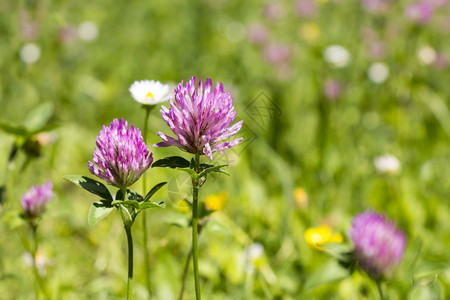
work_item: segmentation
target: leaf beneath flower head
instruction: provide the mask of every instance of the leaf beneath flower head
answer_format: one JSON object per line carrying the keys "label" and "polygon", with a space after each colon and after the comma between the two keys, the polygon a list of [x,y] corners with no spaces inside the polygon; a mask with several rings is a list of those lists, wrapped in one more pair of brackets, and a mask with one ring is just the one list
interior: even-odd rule
{"label": "leaf beneath flower head", "polygon": [[347,262],[352,259],[354,250],[354,247],[350,245],[346,244],[338,243],[328,243],[320,246],[325,249],[326,253],[337,259],[341,262]]}
{"label": "leaf beneath flower head", "polygon": [[112,205],[115,206],[119,205],[132,206],[137,209],[139,209],[139,202],[132,200],[116,200],[112,202]]}
{"label": "leaf beneath flower head", "polygon": [[[207,169],[214,167],[214,165],[203,163],[201,164],[200,165],[200,172],[201,172]],[[215,172],[222,173],[229,176],[230,174],[224,171],[219,168],[219,169],[212,170]],[[227,165],[221,165],[224,166],[229,166]]]}
{"label": "leaf beneath flower head", "polygon": [[28,131],[27,130],[24,126],[20,125],[14,125],[3,122],[0,122],[0,129],[7,133],[20,136],[26,136],[28,135]]}
{"label": "leaf beneath flower head", "polygon": [[105,206],[105,201],[107,200],[104,200],[100,202],[96,202],[91,205],[88,215],[88,222],[90,226],[94,225],[99,221],[109,215],[114,208],[110,206]]}
{"label": "leaf beneath flower head", "polygon": [[191,167],[189,161],[179,156],[173,156],[165,158],[155,161],[152,165],[152,167],[157,167],[176,168],[187,168]]}
{"label": "leaf beneath flower head", "polygon": [[[144,198],[139,194],[138,193],[131,190],[127,189],[127,200],[130,200],[140,202],[144,201]],[[123,191],[120,189],[119,189],[116,194],[115,200],[122,200],[124,199],[123,195]]]}
{"label": "leaf beneath flower head", "polygon": [[198,175],[199,178],[206,176],[208,173],[213,172],[221,172],[227,175],[229,175],[229,174],[221,170],[221,168],[229,166],[227,165],[219,165],[217,166],[211,167],[206,169],[199,174]]}
{"label": "leaf beneath flower head", "polygon": [[100,182],[85,176],[75,175],[69,175],[62,177],[65,179],[72,182],[77,185],[81,187],[89,192],[98,196],[111,202],[113,201],[113,199],[109,191],[106,187],[105,185]]}
{"label": "leaf beneath flower head", "polygon": [[165,208],[166,206],[166,204],[162,201],[158,201],[160,202],[143,202],[139,204],[139,209],[142,210],[149,208]]}
{"label": "leaf beneath flower head", "polygon": [[162,187],[166,184],[168,183],[166,182],[162,182],[156,185],[148,192],[143,201],[146,202]]}
{"label": "leaf beneath flower head", "polygon": [[192,169],[188,168],[181,168],[178,170],[180,170],[189,174],[192,179],[197,180],[200,178],[198,174]]}
{"label": "leaf beneath flower head", "polygon": [[323,264],[319,267],[309,276],[307,281],[304,287],[305,290],[309,290],[324,284],[335,282],[343,279],[349,276],[350,274],[349,270],[340,265],[336,260],[332,259],[331,260]]}

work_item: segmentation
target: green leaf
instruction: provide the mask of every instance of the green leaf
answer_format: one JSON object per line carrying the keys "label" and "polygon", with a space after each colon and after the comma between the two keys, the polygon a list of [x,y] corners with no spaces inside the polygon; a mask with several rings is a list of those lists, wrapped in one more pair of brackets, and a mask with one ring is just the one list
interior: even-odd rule
{"label": "green leaf", "polygon": [[96,202],[91,205],[88,215],[88,221],[89,225],[93,226],[94,225],[99,221],[109,215],[114,208],[109,206],[105,206],[105,202]]}
{"label": "green leaf", "polygon": [[426,261],[424,262],[423,262],[419,265],[417,265],[414,271],[414,278],[424,278],[434,276],[439,273],[448,268],[448,263],[444,262],[434,261]]}
{"label": "green leaf", "polygon": [[[131,200],[139,202],[141,202],[145,199],[139,194],[131,190],[127,189],[127,200]],[[116,194],[115,200],[123,200],[123,193],[121,189],[119,189]]]}
{"label": "green leaf", "polygon": [[433,281],[423,285],[422,284],[414,286],[410,292],[408,299],[408,300],[412,300],[433,299],[441,299],[441,287],[438,281]]}
{"label": "green leaf", "polygon": [[191,226],[191,219],[188,215],[182,214],[173,214],[166,218],[165,220],[168,224],[183,228],[186,228]]}
{"label": "green leaf", "polygon": [[233,234],[230,228],[219,222],[217,220],[211,219],[206,225],[205,229],[206,229],[210,232],[224,236],[230,236]]}
{"label": "green leaf", "polygon": [[54,110],[54,105],[50,102],[45,102],[47,103],[43,103],[36,107],[27,114],[25,120],[24,124],[26,128],[30,131],[38,130],[39,129],[46,125],[49,120],[53,114]]}
{"label": "green leaf", "polygon": [[132,206],[137,209],[139,209],[139,202],[132,200],[116,200],[111,203],[113,206],[120,205]]}
{"label": "green leaf", "polygon": [[349,245],[350,244],[334,243],[328,243],[321,246],[321,247],[325,249],[326,253],[337,259],[341,262],[347,262],[353,259],[353,254],[354,250],[353,246]]}
{"label": "green leaf", "polygon": [[219,165],[217,166],[211,167],[201,172],[198,176],[200,178],[205,176],[209,173],[214,171],[215,172],[222,172],[226,174],[229,174],[227,173],[222,171],[221,168],[224,167],[229,166],[227,165]]}
{"label": "green leaf", "polygon": [[150,198],[162,187],[168,183],[166,182],[162,182],[157,184],[148,192],[143,201],[145,202],[149,201]]}
{"label": "green leaf", "polygon": [[56,124],[52,124],[50,125],[46,125],[42,127],[36,129],[29,132],[30,135],[36,134],[42,132],[46,132],[51,131],[59,127],[60,126]]}
{"label": "green leaf", "polygon": [[[212,210],[207,210],[206,205],[204,201],[202,201],[198,203],[198,213],[199,219],[202,219],[209,216],[216,211]],[[191,205],[192,207],[192,204]]]}
{"label": "green leaf", "polygon": [[21,214],[20,215],[17,211],[11,210],[5,210],[7,209],[1,211],[1,221],[8,225],[10,229],[15,229],[20,227],[24,225],[25,221]]}
{"label": "green leaf", "polygon": [[180,170],[189,174],[192,179],[197,180],[200,178],[198,174],[192,169],[188,168],[181,168],[178,170]]}
{"label": "green leaf", "polygon": [[165,158],[155,161],[152,165],[152,167],[157,167],[176,168],[187,168],[191,167],[189,161],[179,156],[173,156]]}
{"label": "green leaf", "polygon": [[85,176],[75,175],[67,175],[63,177],[63,178],[74,183],[75,184],[90,192],[91,193],[96,195],[111,202],[113,201],[113,199],[109,191],[106,187],[105,185],[100,182]]}
{"label": "green leaf", "polygon": [[21,125],[14,125],[3,122],[0,122],[0,129],[7,133],[20,136],[27,136],[29,133],[25,127]]}
{"label": "green leaf", "polygon": [[199,163],[199,170],[202,171],[206,169],[214,167],[214,165],[209,164],[205,163],[201,163],[200,165]]}
{"label": "green leaf", "polygon": [[0,186],[0,205],[1,205],[6,201],[7,197],[6,186]]}
{"label": "green leaf", "polygon": [[340,265],[336,260],[332,259],[318,268],[310,275],[308,280],[305,284],[304,289],[307,290],[312,289],[321,285],[338,281],[343,279],[350,275],[349,270]]}
{"label": "green leaf", "polygon": [[149,208],[165,208],[166,206],[167,205],[163,202],[162,201],[158,202],[143,202],[139,204],[139,209],[142,210]]}
{"label": "green leaf", "polygon": [[[214,165],[203,163],[199,165],[200,169],[200,173],[201,172],[210,168],[213,168],[214,166]],[[215,172],[222,173],[229,176],[230,174],[224,171],[219,168],[220,169],[212,170]],[[225,166],[229,166],[227,165],[222,165]]]}

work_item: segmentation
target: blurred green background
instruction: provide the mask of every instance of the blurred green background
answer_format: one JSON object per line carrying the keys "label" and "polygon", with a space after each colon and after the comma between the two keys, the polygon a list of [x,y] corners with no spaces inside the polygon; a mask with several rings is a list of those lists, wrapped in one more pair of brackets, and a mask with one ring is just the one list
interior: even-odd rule
{"label": "blurred green background", "polygon": [[[121,221],[116,212],[93,227],[87,226],[87,211],[96,198],[61,178],[71,173],[91,176],[87,168],[101,126],[121,117],[142,129],[144,112],[127,91],[134,80],[152,79],[173,84],[197,76],[218,81],[232,94],[239,119],[244,119],[243,143],[223,155],[216,155],[214,163],[229,163],[229,176],[209,177],[200,197],[204,200],[213,193],[225,206],[212,215],[200,238],[200,271],[204,299],[376,299],[374,287],[367,277],[357,272],[346,278],[325,253],[309,244],[304,231],[324,225],[349,242],[347,233],[353,216],[369,208],[387,214],[408,236],[407,252],[401,265],[385,286],[389,299],[445,299],[450,297],[450,205],[450,106],[450,4],[449,0],[399,1],[380,0],[220,1],[8,1],[0,1],[0,179],[2,204],[0,226],[0,294],[2,299],[33,299],[33,274],[24,257],[25,226],[19,217],[21,197],[31,186],[53,180],[56,194],[42,220],[39,232],[44,275],[53,299],[124,299],[126,290],[126,243]],[[154,198],[167,202],[167,209],[148,211],[154,299],[176,299],[180,290],[183,267],[190,248],[190,228],[172,226],[189,218],[178,200],[190,190],[185,177],[172,170],[150,169],[147,178],[149,184],[170,181]],[[141,224],[138,220],[133,228],[135,240],[135,299],[149,299],[144,284]],[[159,141],[156,132],[171,133],[156,109],[150,116],[149,145]],[[180,153],[178,149],[151,149],[156,159]],[[185,299],[194,299],[192,269],[188,276]],[[392,155],[386,168],[375,163],[386,154]],[[14,145],[19,149],[13,163],[7,162]],[[141,193],[141,182],[131,187]]]}

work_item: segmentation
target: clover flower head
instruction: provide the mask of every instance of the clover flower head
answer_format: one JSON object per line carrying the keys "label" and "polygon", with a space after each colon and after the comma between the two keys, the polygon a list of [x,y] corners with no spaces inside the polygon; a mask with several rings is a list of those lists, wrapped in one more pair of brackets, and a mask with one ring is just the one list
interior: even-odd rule
{"label": "clover flower head", "polygon": [[421,1],[413,3],[412,3],[407,6],[404,13],[407,18],[421,24],[425,24],[431,21],[432,17],[433,17],[434,9],[433,5],[430,2],[426,1]]}
{"label": "clover flower head", "polygon": [[403,231],[396,229],[395,223],[386,219],[384,215],[368,211],[354,217],[350,233],[350,236],[355,246],[355,255],[359,265],[372,277],[376,279],[389,276],[393,268],[400,263],[405,251],[406,237]]}
{"label": "clover flower head", "polygon": [[138,180],[143,173],[149,168],[153,160],[152,156],[143,140],[140,130],[131,125],[128,129],[128,122],[122,119],[118,120],[114,119],[109,127],[104,126],[97,137],[96,146],[93,155],[93,162],[89,161],[88,164],[89,171],[94,175],[119,188],[125,188],[131,185]]}
{"label": "clover flower head", "polygon": [[53,197],[53,185],[51,181],[46,181],[48,182],[41,186],[34,186],[26,193],[22,197],[22,206],[24,210],[26,217],[32,218],[36,218],[42,215],[45,210],[45,207],[48,202],[50,202]]}
{"label": "clover flower head", "polygon": [[170,98],[171,94],[169,85],[160,83],[159,81],[149,80],[144,80],[140,81],[136,81],[130,86],[129,90],[133,98],[138,102],[145,105],[155,105],[161,102],[167,101]]}
{"label": "clover flower head", "polygon": [[170,137],[161,132],[157,133],[164,141],[153,145],[156,147],[162,147],[175,146],[190,153],[203,155],[204,154],[212,161],[212,154],[217,151],[224,153],[226,149],[236,146],[244,138],[239,138],[231,141],[223,142],[221,141],[231,138],[241,129],[243,121],[239,121],[230,127],[236,116],[231,95],[225,92],[222,84],[218,82],[213,90],[213,84],[211,79],[207,78],[203,84],[201,78],[197,86],[196,81],[196,77],[192,77],[185,85],[182,80],[175,89],[175,101],[170,100],[170,110],[162,105],[161,115],[178,139]]}

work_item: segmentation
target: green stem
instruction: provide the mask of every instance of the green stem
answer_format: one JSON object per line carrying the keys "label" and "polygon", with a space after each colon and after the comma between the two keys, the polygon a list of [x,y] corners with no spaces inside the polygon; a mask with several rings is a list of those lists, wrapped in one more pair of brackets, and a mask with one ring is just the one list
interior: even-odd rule
{"label": "green stem", "polygon": [[152,105],[150,106],[148,105],[144,105],[143,107],[145,110],[144,126],[143,133],[143,139],[145,143],[147,140],[147,139],[148,121],[150,113],[153,109],[156,106]]}
{"label": "green stem", "polygon": [[45,284],[42,278],[39,273],[39,270],[38,270],[36,258],[38,246],[37,229],[37,224],[32,223],[32,221],[30,221],[30,227],[32,230],[32,243],[31,247],[32,263],[33,272],[35,277],[36,283],[36,298],[40,300],[39,294],[39,290],[41,290],[45,297],[45,298],[50,299],[50,298],[47,292]]}
{"label": "green stem", "polygon": [[[127,292],[127,300],[132,300],[132,290],[133,268],[133,243],[131,229],[134,219],[128,210],[128,208],[122,205],[119,209],[124,222],[124,228],[127,236],[128,250],[128,269]],[[127,188],[125,187],[121,190],[123,190],[123,196],[125,202],[127,199]]]}
{"label": "green stem", "polygon": [[382,289],[381,282],[378,280],[376,280],[376,285],[377,289],[380,299],[380,300],[384,300],[385,299],[384,296]]}
{"label": "green stem", "polygon": [[128,247],[128,271],[127,292],[127,300],[131,300],[132,298],[132,288],[133,268],[133,243],[131,230],[131,226],[128,226],[124,225],[127,237]]}
{"label": "green stem", "polygon": [[246,274],[245,283],[244,288],[245,286],[245,291],[246,299],[251,299],[253,296],[254,275],[254,272],[248,272],[247,270]]}
{"label": "green stem", "polygon": [[192,255],[192,248],[191,248],[188,254],[186,261],[185,266],[183,271],[182,284],[179,296],[179,300],[182,300],[183,298],[185,287],[186,278],[188,273],[189,265],[190,260]]}
{"label": "green stem", "polygon": [[[199,181],[197,180],[193,180],[193,195],[192,218],[192,242],[193,260],[194,276],[195,286],[196,300],[201,300],[201,295],[199,279],[198,260],[198,239],[197,241],[198,235],[198,203]],[[199,155],[197,152],[195,155],[195,171],[199,174]]]}
{"label": "green stem", "polygon": [[[150,268],[150,261],[148,245],[147,234],[147,219],[146,212],[144,209],[143,214],[142,222],[143,232],[143,238],[145,273],[145,280],[149,296],[151,296]],[[154,105],[151,106],[145,105],[143,107],[145,110],[145,114],[143,132],[143,138],[145,143],[147,139],[148,123],[149,116],[151,111],[154,107]],[[143,185],[143,195],[147,194],[146,177],[146,173],[145,171],[142,177]]]}
{"label": "green stem", "polygon": [[143,211],[142,225],[143,229],[143,240],[144,254],[145,274],[145,279],[148,292],[149,296],[151,296],[151,291],[150,270],[150,259],[148,246],[147,231],[147,222],[146,211]]}
{"label": "green stem", "polygon": [[273,299],[273,298],[268,287],[266,282],[265,281],[265,280],[261,274],[259,274],[259,280],[264,293],[267,299]]}

